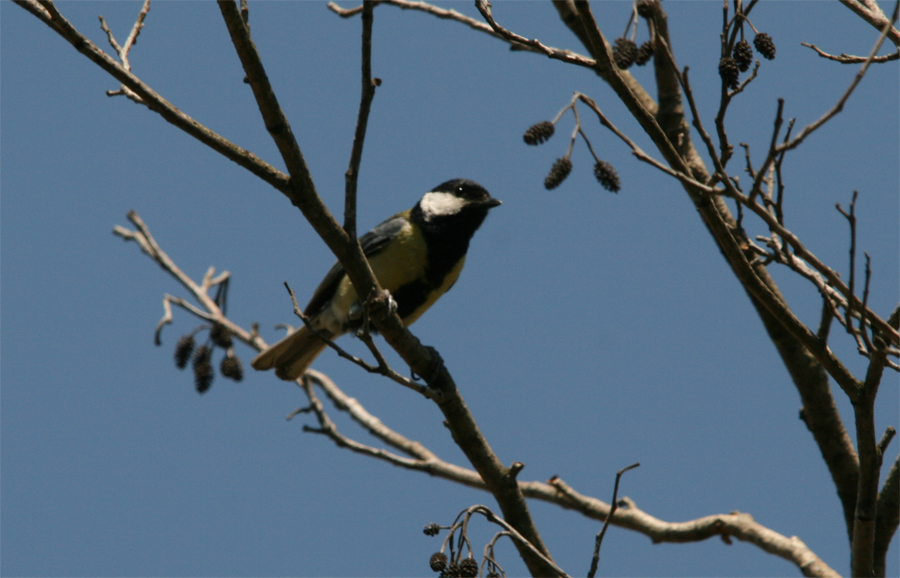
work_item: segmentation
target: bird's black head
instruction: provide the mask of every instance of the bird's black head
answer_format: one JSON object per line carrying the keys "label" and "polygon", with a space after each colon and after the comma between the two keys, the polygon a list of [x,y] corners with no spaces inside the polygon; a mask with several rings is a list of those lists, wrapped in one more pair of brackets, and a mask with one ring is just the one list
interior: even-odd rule
{"label": "bird's black head", "polygon": [[427,282],[434,287],[442,286],[445,277],[460,261],[466,254],[470,240],[485,219],[490,209],[501,204],[500,200],[495,199],[481,186],[473,181],[465,179],[455,179],[443,183],[424,195],[410,213],[410,219],[419,228],[427,246],[428,253]]}
{"label": "bird's black head", "polygon": [[450,217],[464,213],[473,213],[482,215],[477,224],[482,221],[488,210],[501,204],[499,200],[492,197],[482,186],[475,182],[467,179],[454,179],[443,183],[427,193],[421,200],[417,206],[426,221]]}
{"label": "bird's black head", "polygon": [[470,201],[488,204],[489,208],[500,204],[500,201],[493,199],[487,191],[480,185],[472,180],[464,179],[455,179],[444,182],[432,191],[437,192],[449,193],[457,197]]}

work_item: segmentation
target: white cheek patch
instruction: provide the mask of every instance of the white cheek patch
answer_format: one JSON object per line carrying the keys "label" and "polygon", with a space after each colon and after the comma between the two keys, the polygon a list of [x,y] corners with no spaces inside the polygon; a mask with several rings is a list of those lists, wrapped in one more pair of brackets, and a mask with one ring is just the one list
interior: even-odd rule
{"label": "white cheek patch", "polygon": [[467,201],[450,193],[442,192],[430,192],[425,194],[420,203],[425,219],[429,220],[434,217],[453,215],[461,211],[466,206]]}

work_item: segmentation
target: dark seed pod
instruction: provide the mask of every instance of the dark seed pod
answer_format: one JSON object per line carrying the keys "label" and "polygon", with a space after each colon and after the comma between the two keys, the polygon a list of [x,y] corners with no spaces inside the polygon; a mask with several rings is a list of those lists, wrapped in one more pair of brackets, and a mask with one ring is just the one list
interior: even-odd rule
{"label": "dark seed pod", "polygon": [[442,572],[446,568],[447,562],[447,556],[441,552],[437,552],[432,555],[429,562],[430,567],[432,571],[437,572]]}
{"label": "dark seed pod", "polygon": [[635,62],[636,66],[644,66],[650,61],[654,54],[655,47],[652,41],[647,41],[642,44],[638,50]]}
{"label": "dark seed pod", "polygon": [[572,170],[572,163],[568,157],[563,157],[556,160],[552,167],[550,172],[545,179],[544,185],[547,190],[551,190],[556,188],[565,180]]}
{"label": "dark seed pod", "polygon": [[594,170],[594,174],[599,183],[607,190],[614,193],[618,192],[620,188],[620,179],[614,167],[609,163],[605,161],[600,161],[595,164]]}
{"label": "dark seed pod", "polygon": [[180,338],[175,348],[174,357],[176,366],[180,369],[184,369],[191,357],[195,345],[193,337],[189,335],[185,335]]}
{"label": "dark seed pod", "polygon": [[472,558],[466,558],[459,563],[460,573],[463,578],[475,578],[478,574],[478,565],[477,561]]}
{"label": "dark seed pod", "polygon": [[201,394],[205,393],[210,387],[214,376],[214,372],[211,364],[207,361],[199,364],[195,363],[193,367],[196,391]]}
{"label": "dark seed pod", "polygon": [[523,138],[524,142],[529,145],[537,145],[541,144],[553,136],[555,129],[554,125],[548,121],[543,121],[533,125],[524,133]]}
{"label": "dark seed pod", "polygon": [[646,19],[652,18],[655,14],[659,6],[658,0],[638,0],[636,7],[637,13],[642,17]]}
{"label": "dark seed pod", "polygon": [[764,57],[769,60],[773,60],[775,58],[776,48],[774,43],[770,35],[766,33],[759,33],[754,38],[754,45],[757,51]]}
{"label": "dark seed pod", "polygon": [[495,571],[492,571],[487,574],[486,578],[501,578],[500,574]]}
{"label": "dark seed pod", "polygon": [[460,570],[459,565],[455,563],[451,563],[440,573],[440,578],[462,578]]}
{"label": "dark seed pod", "polygon": [[734,47],[732,54],[733,58],[741,72],[746,72],[749,68],[753,61],[753,52],[749,43],[745,40],[740,40]]}
{"label": "dark seed pod", "polygon": [[210,337],[215,345],[224,349],[227,349],[232,346],[232,339],[230,330],[220,323],[216,323],[210,330]]}
{"label": "dark seed pod", "polygon": [[196,349],[193,356],[192,361],[193,367],[205,363],[209,364],[212,352],[211,347],[204,345]]}
{"label": "dark seed pod", "polygon": [[238,357],[229,355],[223,358],[220,367],[220,372],[223,377],[230,379],[236,382],[242,381],[243,375],[242,363]]}
{"label": "dark seed pod", "polygon": [[732,89],[738,87],[739,71],[738,65],[733,58],[727,56],[720,59],[718,68],[720,76],[727,87]]}
{"label": "dark seed pod", "polygon": [[627,70],[635,61],[638,51],[636,44],[632,41],[621,36],[615,41],[613,49],[613,59],[617,67],[623,70]]}
{"label": "dark seed pod", "polygon": [[436,523],[432,522],[432,523],[426,525],[423,530],[424,534],[428,536],[434,536],[438,535],[440,531],[440,526]]}

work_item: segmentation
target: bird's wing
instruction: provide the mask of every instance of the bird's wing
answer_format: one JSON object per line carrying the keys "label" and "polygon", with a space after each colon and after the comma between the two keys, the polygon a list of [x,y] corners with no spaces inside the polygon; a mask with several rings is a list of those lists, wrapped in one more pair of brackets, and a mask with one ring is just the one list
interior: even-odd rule
{"label": "bird's wing", "polygon": [[[389,241],[395,238],[408,221],[409,210],[395,215],[378,225],[359,239],[364,255],[369,258],[383,250]],[[312,317],[318,314],[335,292],[345,273],[344,269],[340,262],[336,262],[326,275],[314,293],[304,312],[307,316]]]}

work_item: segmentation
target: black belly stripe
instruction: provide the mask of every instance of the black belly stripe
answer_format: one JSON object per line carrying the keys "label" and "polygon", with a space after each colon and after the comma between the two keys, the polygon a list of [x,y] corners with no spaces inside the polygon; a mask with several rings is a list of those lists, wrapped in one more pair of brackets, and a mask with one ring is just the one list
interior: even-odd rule
{"label": "black belly stripe", "polygon": [[430,284],[422,281],[418,281],[404,285],[394,292],[393,296],[398,306],[398,314],[401,319],[405,320],[427,301],[428,295],[435,289]]}
{"label": "black belly stripe", "polygon": [[425,221],[420,207],[416,206],[411,213],[411,219],[420,227],[428,249],[428,261],[427,282],[434,288],[440,287],[446,277],[466,254],[470,240],[487,215],[487,209],[480,207],[473,207],[453,216],[433,218],[429,221]]}

